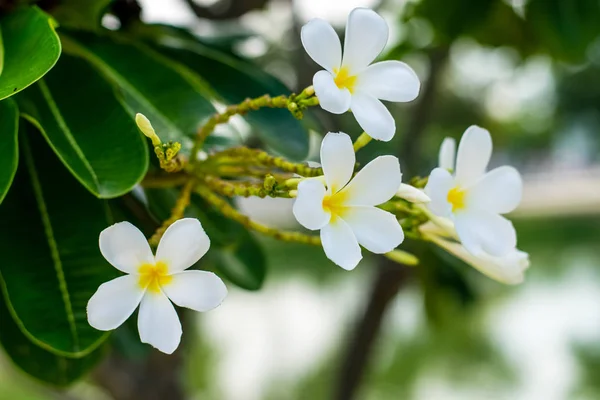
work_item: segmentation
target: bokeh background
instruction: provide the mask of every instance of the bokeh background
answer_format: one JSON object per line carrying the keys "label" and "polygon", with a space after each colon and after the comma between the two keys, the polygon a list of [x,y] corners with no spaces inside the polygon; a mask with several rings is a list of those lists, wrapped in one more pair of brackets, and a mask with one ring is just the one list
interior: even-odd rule
{"label": "bokeh background", "polygon": [[[222,307],[188,322],[187,345],[176,357],[183,365],[179,377],[187,398],[237,400],[355,399],[476,400],[583,400],[600,398],[600,63],[600,0],[139,0],[143,21],[181,26],[260,65],[296,90],[309,86],[317,67],[305,54],[298,39],[301,26],[313,16],[328,19],[342,35],[347,14],[357,6],[374,8],[389,22],[391,36],[382,59],[400,59],[413,67],[422,80],[422,91],[415,103],[390,105],[399,127],[393,142],[372,144],[358,154],[363,163],[382,153],[399,155],[405,177],[427,174],[436,164],[438,147],[445,136],[458,138],[471,123],[491,131],[495,148],[492,166],[512,164],[524,174],[525,190],[522,206],[511,216],[519,233],[519,247],[530,253],[531,266],[522,285],[509,287],[498,284],[439,250],[420,244],[406,243],[423,261],[417,268],[391,267],[377,257],[368,257],[350,274],[327,261],[321,249],[260,239],[267,248],[269,273],[264,289],[255,293],[233,288]],[[65,393],[51,390],[25,377],[0,353],[0,399],[112,399],[110,385],[101,384],[111,360]],[[264,222],[294,228],[289,200],[240,200],[239,207]],[[314,136],[313,157],[316,161],[320,136],[328,130],[342,130],[356,137],[361,130],[351,116],[334,116],[317,111],[311,115],[322,127]],[[117,333],[113,338],[130,359],[148,357],[146,348],[125,333]],[[119,19],[107,15],[102,23],[110,29],[118,29]],[[136,7],[136,1],[126,0],[122,7]],[[238,121],[238,130],[245,131],[244,122]],[[128,386],[127,378],[116,385]]]}

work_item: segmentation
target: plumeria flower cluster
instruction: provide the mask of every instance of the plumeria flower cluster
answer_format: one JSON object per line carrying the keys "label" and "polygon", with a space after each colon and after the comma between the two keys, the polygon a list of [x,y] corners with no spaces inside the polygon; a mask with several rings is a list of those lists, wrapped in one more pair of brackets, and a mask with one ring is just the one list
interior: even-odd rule
{"label": "plumeria flower cluster", "polygon": [[111,226],[101,232],[99,242],[101,253],[110,264],[120,271],[127,274],[101,285],[89,301],[87,309],[89,324],[96,329],[106,331],[115,329],[124,323],[139,306],[138,328],[141,341],[149,344],[167,354],[173,353],[179,345],[182,333],[182,327],[173,304],[201,312],[210,310],[220,305],[227,294],[227,290],[221,279],[211,272],[187,269],[196,263],[209,249],[211,242],[197,219],[185,218],[174,222],[165,232],[154,256],[146,239],[140,230],[128,222],[121,222]]}
{"label": "plumeria flower cluster", "polygon": [[[234,112],[240,114],[263,107],[305,107],[318,104],[325,110],[338,114],[351,110],[364,132],[353,145],[350,136],[342,132],[329,132],[322,141],[320,152],[322,176],[319,170],[288,162],[255,149],[233,148],[209,156],[218,161],[219,154],[229,159],[241,155],[241,160],[251,163],[256,156],[257,168],[275,167],[274,174],[268,169],[263,184],[256,184],[256,173],[247,181],[199,174],[190,177],[171,216],[149,241],[158,245],[155,255],[143,234],[128,222],[117,223],[101,232],[99,242],[101,253],[110,264],[125,274],[101,285],[88,302],[88,321],[94,328],[106,331],[118,328],[139,308],[138,328],[141,341],[169,354],[177,350],[183,330],[174,305],[201,312],[210,310],[220,305],[228,293],[224,283],[212,272],[188,269],[198,262],[210,247],[210,241],[199,220],[182,217],[193,190],[223,214],[247,227],[276,237],[322,245],[328,259],[346,270],[353,270],[362,259],[362,248],[400,262],[415,264],[416,257],[396,249],[406,238],[401,221],[414,237],[431,241],[469,263],[490,277],[506,283],[519,283],[529,263],[528,255],[516,248],[516,234],[512,223],[502,216],[515,209],[521,199],[522,183],[519,173],[510,166],[486,171],[493,150],[489,132],[474,125],[466,130],[456,153],[454,140],[446,139],[441,147],[439,167],[432,171],[423,191],[424,179],[415,178],[413,186],[403,183],[399,160],[391,155],[379,156],[355,173],[356,151],[372,139],[390,141],[395,133],[395,120],[381,101],[406,102],[417,98],[420,86],[419,79],[410,67],[398,61],[372,62],[383,50],[388,38],[388,26],[374,11],[358,8],[349,14],[342,56],[342,46],[332,26],[320,19],[311,20],[302,28],[302,42],[309,55],[325,69],[314,76],[313,86],[298,95],[250,99],[230,108],[226,117],[217,113],[200,131],[194,147],[199,148],[215,126],[228,120]],[[232,207],[221,195],[236,195],[294,197],[293,214],[299,223],[309,230],[320,231],[319,236],[295,232],[284,232],[258,224]],[[178,158],[179,143],[163,144],[147,119],[140,114],[135,118],[141,131],[151,139],[163,170],[185,175],[197,170],[183,167],[188,160]],[[192,156],[189,162],[200,171],[199,161]],[[278,182],[274,175],[285,176]],[[208,175],[214,174],[216,162]],[[285,174],[299,173],[292,178]]]}
{"label": "plumeria flower cluster", "polygon": [[523,279],[523,272],[529,265],[528,255],[516,248],[516,232],[511,222],[501,215],[514,210],[521,201],[522,191],[522,180],[518,170],[506,165],[486,172],[492,152],[492,142],[490,132],[477,126],[470,126],[463,135],[456,154],[454,139],[448,138],[443,141],[439,155],[439,167],[432,171],[424,192],[432,199],[427,208],[433,213],[430,223],[420,227],[423,234],[430,240],[474,266],[489,276],[504,283],[520,283]]}

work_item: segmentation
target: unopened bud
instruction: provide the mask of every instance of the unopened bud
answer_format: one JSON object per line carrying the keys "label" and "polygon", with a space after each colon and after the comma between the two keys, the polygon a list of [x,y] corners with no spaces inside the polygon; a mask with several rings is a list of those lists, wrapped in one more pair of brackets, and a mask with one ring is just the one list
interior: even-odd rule
{"label": "unopened bud", "polygon": [[384,254],[385,257],[395,262],[409,266],[413,266],[418,265],[419,259],[414,255],[404,251],[400,250],[394,250]]}
{"label": "unopened bud", "polygon": [[431,200],[423,191],[416,188],[410,185],[402,183],[400,187],[396,193],[396,196],[406,200],[413,203],[427,203],[431,201]]}
{"label": "unopened bud", "polygon": [[154,146],[158,146],[162,143],[151,124],[147,117],[140,113],[136,113],[135,120],[138,127],[142,132],[145,136],[149,138]]}

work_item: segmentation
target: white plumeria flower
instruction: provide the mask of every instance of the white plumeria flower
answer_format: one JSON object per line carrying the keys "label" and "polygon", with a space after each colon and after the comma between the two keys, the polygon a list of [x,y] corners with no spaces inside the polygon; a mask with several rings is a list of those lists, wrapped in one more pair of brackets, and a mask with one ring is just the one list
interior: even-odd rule
{"label": "white plumeria flower", "polygon": [[184,218],[173,223],[165,232],[154,256],[146,239],[140,230],[128,222],[122,222],[112,225],[101,232],[99,242],[101,253],[110,264],[127,275],[122,276],[101,285],[89,301],[87,308],[88,321],[93,328],[105,331],[116,329],[127,320],[139,305],[138,328],[141,341],[150,344],[164,353],[171,354],[178,348],[182,333],[182,327],[172,302],[179,306],[202,312],[210,310],[220,305],[228,292],[221,279],[211,272],[195,270],[184,271],[199,260],[209,250],[210,242],[198,219]]}
{"label": "white plumeria flower", "polygon": [[369,163],[352,178],[355,162],[355,155],[351,139],[346,133],[330,133],[324,137],[321,147],[321,159],[325,184],[321,178],[306,179],[299,183],[293,213],[300,224],[311,230],[320,230],[320,236],[325,253],[328,258],[341,267],[348,270],[353,270],[362,258],[359,244],[371,252],[381,254],[391,251],[403,241],[404,233],[395,215],[375,207],[393,198],[401,182],[401,173],[398,159],[393,156],[380,156]]}
{"label": "white plumeria flower", "polygon": [[[452,219],[461,242],[469,252],[475,255],[485,253],[498,257],[504,256],[516,247],[516,233],[511,222],[500,215],[510,212],[516,208],[522,198],[522,181],[518,170],[508,166],[503,166],[488,172],[486,170],[492,151],[492,141],[488,131],[476,126],[471,126],[464,133],[459,145],[455,166],[451,165],[453,158],[449,156],[451,145],[446,144],[440,153],[443,167],[434,169],[430,176],[424,192],[432,199],[428,206],[434,214]],[[448,170],[456,171],[453,176]]]}
{"label": "white plumeria flower", "polygon": [[427,203],[431,201],[431,200],[423,191],[412,186],[407,184],[402,183],[396,193],[396,196],[404,199],[410,202],[415,203]]}
{"label": "white plumeria flower", "polygon": [[406,102],[416,99],[420,89],[420,82],[414,71],[407,65],[398,61],[384,61],[370,65],[383,50],[388,39],[388,26],[383,18],[370,9],[358,8],[349,13],[344,43],[344,53],[342,58],[342,50],[339,38],[331,25],[323,19],[313,19],[302,27],[301,38],[304,48],[312,59],[325,69],[316,73],[313,79],[313,85],[321,106],[324,110],[336,114],[352,111],[362,129],[374,139],[385,141],[391,140],[395,132],[395,122],[391,114],[380,100],[395,102]]}
{"label": "white plumeria flower", "polygon": [[420,229],[424,237],[475,268],[487,276],[502,283],[509,284],[518,284],[524,281],[524,272],[530,265],[528,254],[516,248],[511,249],[507,254],[501,257],[496,257],[483,252],[475,255],[465,249],[466,248],[455,240],[458,239],[453,223],[449,219],[443,218],[437,218],[421,226]]}

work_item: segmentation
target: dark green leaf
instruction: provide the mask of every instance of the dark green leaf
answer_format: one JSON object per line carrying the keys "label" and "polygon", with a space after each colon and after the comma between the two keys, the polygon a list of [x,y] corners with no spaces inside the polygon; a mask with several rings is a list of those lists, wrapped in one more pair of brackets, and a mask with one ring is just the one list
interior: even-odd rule
{"label": "dark green leaf", "polygon": [[263,285],[266,275],[266,259],[262,248],[251,234],[246,231],[240,231],[235,241],[224,247],[215,246],[215,250],[209,255],[209,260],[214,263],[215,271],[220,275],[239,287],[248,290],[259,290]]}
{"label": "dark green leaf", "polygon": [[110,198],[124,194],[143,178],[148,165],[148,151],[144,138],[138,130],[135,122],[115,95],[113,88],[84,60],[64,54],[56,67],[42,80],[18,96],[20,111],[29,119],[37,125],[61,160],[84,186],[99,198]]}
{"label": "dark green leaf", "polygon": [[178,64],[142,45],[114,35],[98,36],[82,32],[72,32],[62,38],[66,52],[81,56],[93,65],[122,90],[126,102],[133,113],[140,112],[148,116],[161,139],[182,141],[185,149],[189,150],[192,141],[186,138],[195,135],[198,128],[215,110],[211,103],[211,96],[204,82],[188,73]]}
{"label": "dark green leaf", "polygon": [[0,19],[0,30],[3,37],[4,51],[4,67],[0,76],[0,99],[8,97],[24,89],[39,79],[53,67],[61,53],[61,43],[54,29],[55,22],[50,17],[36,7],[30,7],[17,10]]}
{"label": "dark green leaf", "polygon": [[[207,81],[222,100],[228,104],[241,103],[244,99],[268,94],[272,96],[291,93],[288,88],[275,78],[248,62],[224,54],[196,42],[180,40],[178,48],[172,47],[156,47],[159,51],[184,65]],[[264,109],[248,113],[245,117],[250,124],[254,127],[258,136],[273,150],[293,160],[304,160],[308,154],[309,145],[307,132],[299,121],[292,116],[287,109]]]}
{"label": "dark green leaf", "polygon": [[0,341],[6,353],[18,368],[33,377],[46,383],[58,386],[65,386],[79,379],[91,369],[102,357],[105,351],[105,347],[100,347],[88,355],[81,358],[69,358],[52,353],[36,345],[23,334],[11,316],[4,299],[0,296],[0,333]]}
{"label": "dark green leaf", "polygon": [[1,26],[0,27],[0,75],[2,74],[4,65],[4,46],[2,33]]}
{"label": "dark green leaf", "polygon": [[107,334],[94,329],[87,323],[86,310],[87,302],[100,284],[116,276],[116,271],[101,256],[98,246],[98,235],[107,225],[106,204],[88,193],[68,172],[48,147],[40,134],[29,124],[22,124],[20,137],[21,161],[15,180],[0,209],[0,219],[6,234],[0,242],[0,251],[4,255],[0,264],[0,283],[3,287],[8,307],[19,328],[32,341],[50,352],[65,356],[83,356],[89,354],[103,342]]}
{"label": "dark green leaf", "polygon": [[414,15],[429,20],[431,24],[434,28],[439,39],[443,42],[447,44],[462,35],[471,33],[472,31],[485,24],[488,17],[497,3],[497,0],[479,0],[475,1],[467,0],[456,0],[449,2],[446,0],[423,0],[417,4],[414,11]]}
{"label": "dark green leaf", "polygon": [[17,140],[18,130],[18,109],[15,103],[10,99],[0,101],[0,204],[1,204],[13,180],[18,164],[18,144]]}
{"label": "dark green leaf", "polygon": [[600,19],[600,2],[592,0],[565,1],[561,0],[532,0],[527,2],[526,9],[526,17],[539,39],[544,49],[548,51],[552,56],[570,61],[582,62],[585,58],[587,50],[591,42],[599,37],[600,33],[599,23]]}
{"label": "dark green leaf", "polygon": [[247,290],[257,290],[261,288],[266,276],[266,260],[263,250],[251,233],[238,223],[226,218],[207,204],[200,198],[194,195],[191,200],[198,218],[202,221],[203,226],[211,240],[213,251],[208,255],[208,259],[213,263],[217,273],[236,285]]}
{"label": "dark green leaf", "polygon": [[58,6],[52,9],[52,16],[60,23],[61,27],[71,27],[81,29],[95,29],[100,27],[101,18],[108,5],[113,1],[111,0],[61,0]]}

